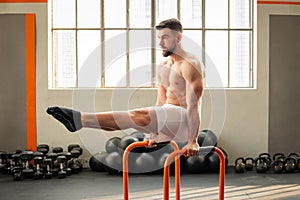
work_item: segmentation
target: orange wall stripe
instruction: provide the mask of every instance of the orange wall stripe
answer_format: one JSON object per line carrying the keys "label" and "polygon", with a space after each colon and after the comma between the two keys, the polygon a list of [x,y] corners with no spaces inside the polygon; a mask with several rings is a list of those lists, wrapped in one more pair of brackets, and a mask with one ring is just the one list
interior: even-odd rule
{"label": "orange wall stripe", "polygon": [[0,3],[46,3],[49,1],[47,0],[0,0]]}
{"label": "orange wall stripe", "polygon": [[300,5],[300,2],[288,1],[262,1],[258,0],[257,3],[258,4],[274,4],[289,5]]}
{"label": "orange wall stripe", "polygon": [[35,59],[36,61],[35,52],[35,14],[26,14],[26,115],[27,123],[26,121],[27,131],[27,149],[34,150],[36,150],[37,139],[36,130],[36,64]]}

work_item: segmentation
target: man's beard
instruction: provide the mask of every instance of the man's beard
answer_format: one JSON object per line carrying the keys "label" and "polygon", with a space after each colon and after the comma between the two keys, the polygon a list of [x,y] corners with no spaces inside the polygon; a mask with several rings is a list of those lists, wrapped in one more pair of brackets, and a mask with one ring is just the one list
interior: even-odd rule
{"label": "man's beard", "polygon": [[165,57],[167,57],[173,54],[173,52],[168,50],[164,51],[163,51],[162,55]]}
{"label": "man's beard", "polygon": [[168,56],[172,55],[176,47],[175,45],[172,49],[169,49],[162,52],[162,54],[164,57],[168,57]]}

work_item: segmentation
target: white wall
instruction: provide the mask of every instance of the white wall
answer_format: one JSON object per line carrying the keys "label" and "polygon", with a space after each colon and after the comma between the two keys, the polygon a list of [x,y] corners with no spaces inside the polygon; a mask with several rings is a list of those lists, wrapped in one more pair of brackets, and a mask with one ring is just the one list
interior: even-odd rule
{"label": "white wall", "polygon": [[[71,107],[74,105],[78,108],[88,111],[106,111],[117,108],[111,105],[112,100],[124,105],[128,96],[132,96],[129,99],[128,108],[134,108],[146,106],[150,106],[155,102],[156,94],[156,89],[134,91],[126,90],[116,91],[109,89],[91,91],[87,90],[83,91],[63,90],[48,90],[48,77],[47,22],[47,4],[43,3],[32,3],[22,4],[14,3],[12,4],[0,4],[0,13],[25,13],[29,12],[36,13],[36,22],[37,30],[36,34],[37,70],[37,127],[38,143],[46,143],[52,146],[61,146],[65,148],[71,143],[79,143],[83,146],[88,146],[85,152],[84,157],[88,159],[90,155],[87,151],[94,152],[100,150],[104,150],[104,144],[108,137],[115,135],[123,134],[122,132],[108,133],[97,130],[84,129],[77,134],[70,134],[65,128],[50,117],[44,112],[49,105],[59,105]],[[258,153],[267,151],[268,147],[268,118],[269,50],[269,14],[300,14],[300,6],[294,5],[258,5],[257,12],[258,15],[257,24],[257,88],[248,90],[226,90],[226,116],[223,129],[218,135],[220,136],[219,145],[225,149],[229,155],[231,165],[235,158],[239,156],[256,156]],[[212,99],[210,94],[214,95],[213,99],[218,98],[215,94],[223,91],[213,90],[205,90],[203,101],[202,118],[202,129],[209,128],[211,123],[210,119],[215,117],[211,110],[217,106],[211,103]],[[217,124],[222,126],[222,121],[218,121]],[[114,98],[117,93],[118,99]]]}

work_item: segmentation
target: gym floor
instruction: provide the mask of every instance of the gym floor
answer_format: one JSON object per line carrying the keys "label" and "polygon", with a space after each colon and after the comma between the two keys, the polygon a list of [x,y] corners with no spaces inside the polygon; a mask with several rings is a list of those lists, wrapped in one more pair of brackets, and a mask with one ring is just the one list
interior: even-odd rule
{"label": "gym floor", "polygon": [[[74,174],[64,179],[59,179],[55,178],[47,180],[31,180],[13,181],[11,176],[0,174],[0,200],[35,200],[37,199],[50,200],[105,200],[109,199],[114,200],[123,199],[122,179],[122,175],[112,176],[105,172],[94,172],[89,169],[85,169],[79,174]],[[246,199],[270,199],[291,200],[300,199],[300,173],[288,174],[276,174],[272,173],[258,174],[254,171],[241,174],[234,173],[233,169],[229,168],[225,176],[225,199],[235,199],[239,200]],[[218,199],[218,174],[183,174],[181,177],[181,199],[203,199],[207,200],[212,199]],[[163,176],[158,174],[150,175],[139,175],[135,174],[129,176],[129,195],[130,199],[145,199],[143,200],[154,199],[161,200],[163,196]],[[171,176],[171,180],[170,199],[174,199],[174,176]]]}

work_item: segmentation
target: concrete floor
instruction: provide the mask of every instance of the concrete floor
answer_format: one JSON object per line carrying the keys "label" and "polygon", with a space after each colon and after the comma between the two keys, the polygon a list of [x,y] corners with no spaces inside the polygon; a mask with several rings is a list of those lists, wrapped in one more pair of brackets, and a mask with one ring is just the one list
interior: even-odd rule
{"label": "concrete floor", "polygon": [[[0,175],[0,200],[35,200],[39,199],[46,200],[112,200],[123,199],[122,176],[114,176],[110,175],[105,172],[93,172],[86,168],[81,174],[75,174],[65,179],[59,179],[55,178],[48,180],[31,180],[13,181],[11,176],[5,175]],[[245,199],[270,199],[291,200],[300,199],[300,173],[288,174],[276,174],[272,173],[262,174],[258,174],[254,171],[241,174],[234,173],[232,169],[229,169],[225,177],[225,199],[236,199],[240,200]],[[218,199],[218,174],[183,174],[181,177],[181,199],[203,199],[207,200],[212,199]],[[129,175],[129,183],[130,199],[141,199],[145,200],[150,199],[154,199],[161,200],[163,196],[163,176],[158,174],[150,175],[135,175]],[[174,199],[174,177],[171,175],[171,180],[170,199]]]}

